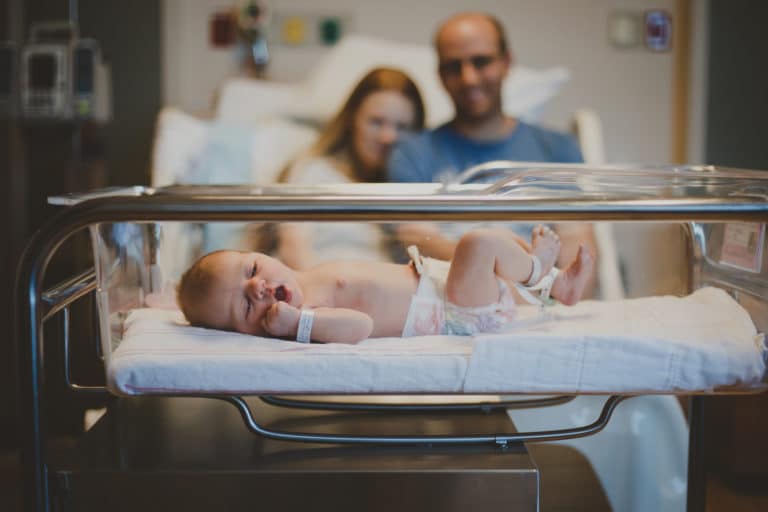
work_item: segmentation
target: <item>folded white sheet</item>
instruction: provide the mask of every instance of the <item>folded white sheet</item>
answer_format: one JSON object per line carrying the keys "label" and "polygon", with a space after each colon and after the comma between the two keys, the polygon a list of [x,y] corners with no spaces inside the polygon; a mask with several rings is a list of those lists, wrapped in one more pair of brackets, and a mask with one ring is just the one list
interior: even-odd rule
{"label": "folded white sheet", "polygon": [[725,292],[716,288],[702,288],[686,298],[667,296],[605,302],[585,301],[574,306],[553,308],[545,321],[529,323],[516,330],[513,325],[505,334],[489,335],[476,339],[464,388],[465,392],[482,391],[578,392],[709,391],[716,387],[757,383],[765,372],[765,348],[762,334],[758,335],[748,313]]}
{"label": "folded white sheet", "polygon": [[470,337],[444,336],[369,339],[357,345],[307,345],[187,326],[179,312],[147,309],[133,311],[126,321],[123,340],[108,362],[108,383],[116,394],[191,393],[260,394],[271,393],[512,393],[589,392],[612,393],[705,391],[718,387],[759,383],[765,372],[765,347],[746,311],[721,290],[706,287],[687,297],[655,297],[607,302],[586,301],[572,307],[556,306],[540,317],[534,308],[523,309],[527,317],[503,333]]}

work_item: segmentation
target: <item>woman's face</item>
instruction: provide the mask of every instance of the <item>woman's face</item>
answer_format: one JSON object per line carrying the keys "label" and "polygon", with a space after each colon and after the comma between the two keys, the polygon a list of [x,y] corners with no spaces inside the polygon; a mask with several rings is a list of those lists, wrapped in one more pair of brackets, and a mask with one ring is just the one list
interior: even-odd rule
{"label": "woman's face", "polygon": [[361,104],[354,118],[353,133],[353,150],[359,164],[363,166],[365,171],[378,171],[384,168],[391,149],[403,131],[412,129],[415,121],[415,110],[411,101],[400,92],[384,90],[373,93],[366,97]]}

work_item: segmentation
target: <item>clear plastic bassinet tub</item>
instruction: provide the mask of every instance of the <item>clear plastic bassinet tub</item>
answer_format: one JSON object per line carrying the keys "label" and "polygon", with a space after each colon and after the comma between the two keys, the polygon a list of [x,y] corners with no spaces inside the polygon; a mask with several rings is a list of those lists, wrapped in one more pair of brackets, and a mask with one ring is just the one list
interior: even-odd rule
{"label": "clear plastic bassinet tub", "polygon": [[[110,388],[118,394],[234,392],[251,395],[267,392],[300,393],[678,393],[763,387],[766,274],[763,261],[765,181],[759,173],[703,168],[586,169],[566,166],[508,170],[493,184],[367,184],[314,187],[184,187],[119,191],[109,199],[69,198],[81,208],[93,204],[119,207],[119,216],[130,220],[91,223],[103,349]],[[288,229],[304,236],[300,263],[371,260],[406,262],[404,244],[415,244],[428,252],[438,239],[453,240],[477,226],[517,231],[530,244],[530,225],[551,224],[561,235],[565,268],[580,242],[596,255],[595,279],[579,304],[539,306],[518,299],[520,320],[501,333],[479,333],[472,337],[434,336],[367,340],[357,345],[304,345],[186,326],[175,305],[175,285],[180,275],[199,255],[222,248],[279,253],[278,241]]]}
{"label": "clear plastic bassinet tub", "polygon": [[[116,219],[91,223],[103,351],[111,390],[117,394],[234,392],[242,394],[289,393],[674,393],[762,389],[765,371],[763,339],[768,283],[763,257],[766,179],[759,172],[695,168],[658,168],[502,167],[490,165],[472,173],[495,176],[494,183],[432,184],[363,184],[308,187],[175,187],[113,191],[110,198],[71,197],[58,200],[87,209],[89,205],[114,210]],[[200,255],[218,249],[253,250],[296,257],[278,246],[287,230],[300,233],[302,265],[331,261],[371,260],[407,263],[406,243],[434,251],[436,239],[454,241],[469,230],[485,227],[516,232],[529,243],[532,225],[548,223],[560,233],[566,265],[580,242],[596,255],[597,268],[584,300],[573,306],[528,304],[518,296],[520,320],[501,333],[464,337],[447,335],[367,340],[357,345],[305,345],[187,326],[175,303],[175,286],[181,273]]]}

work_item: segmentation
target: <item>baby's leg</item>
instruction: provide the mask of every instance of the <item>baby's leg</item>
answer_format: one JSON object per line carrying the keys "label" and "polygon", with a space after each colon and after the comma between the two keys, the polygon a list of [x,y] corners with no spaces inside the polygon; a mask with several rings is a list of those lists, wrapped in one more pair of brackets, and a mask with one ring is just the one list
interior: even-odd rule
{"label": "baby's leg", "polygon": [[585,290],[586,286],[594,271],[595,261],[594,257],[584,245],[580,245],[575,259],[569,264],[567,268],[561,270],[554,282],[551,291],[551,296],[564,304],[569,305],[576,303],[580,300]]}
{"label": "baby's leg", "polygon": [[[446,296],[449,301],[459,306],[470,307],[486,305],[498,301],[499,297],[498,277],[508,281],[525,282],[530,278],[533,268],[532,256],[518,242],[519,238],[507,231],[496,229],[479,229],[465,234],[458,242],[446,283]],[[542,264],[542,275],[554,266],[559,248],[559,242],[556,235],[550,229],[537,229],[533,241],[533,253],[538,256]]]}

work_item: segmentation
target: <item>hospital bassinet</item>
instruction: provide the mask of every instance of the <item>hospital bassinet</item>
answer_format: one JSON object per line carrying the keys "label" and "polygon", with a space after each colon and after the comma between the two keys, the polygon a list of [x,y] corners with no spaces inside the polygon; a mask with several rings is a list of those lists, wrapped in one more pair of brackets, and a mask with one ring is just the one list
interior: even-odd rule
{"label": "hospital bassinet", "polygon": [[[42,322],[67,310],[70,303],[86,293],[95,292],[99,313],[99,356],[104,360],[108,390],[115,395],[192,395],[223,399],[238,407],[250,430],[273,438],[321,442],[441,443],[489,442],[502,445],[523,440],[547,440],[584,435],[601,429],[622,397],[645,393],[695,394],[762,391],[765,387],[765,348],[762,336],[767,320],[768,275],[763,260],[765,219],[768,212],[768,178],[761,172],[703,167],[629,167],[593,168],[495,163],[470,171],[467,182],[452,184],[365,184],[324,186],[204,187],[128,188],[57,198],[68,207],[38,233],[26,252],[20,272],[18,331],[24,429],[31,435],[24,448],[24,463],[30,474],[30,494],[40,510],[47,504],[45,467]],[[535,322],[495,335],[369,340],[356,346],[300,345],[184,326],[178,312],[150,307],[176,275],[182,257],[172,237],[185,224],[214,221],[399,223],[416,221],[453,222],[592,222],[603,237],[632,223],[661,222],[680,226],[688,261],[678,294],[688,297],[649,297],[585,302],[571,308],[555,306],[543,311],[531,310]],[[504,435],[406,437],[402,436],[313,435],[264,429],[256,423],[241,395],[271,395],[294,394],[611,394],[599,419],[589,426],[572,429]],[[91,231],[96,269],[45,293],[40,288],[46,266],[62,240],[85,226]],[[65,374],[68,386],[81,392],[92,389],[70,381],[65,337]],[[271,397],[273,402],[308,407],[308,402]],[[601,258],[613,258],[603,244]]]}

